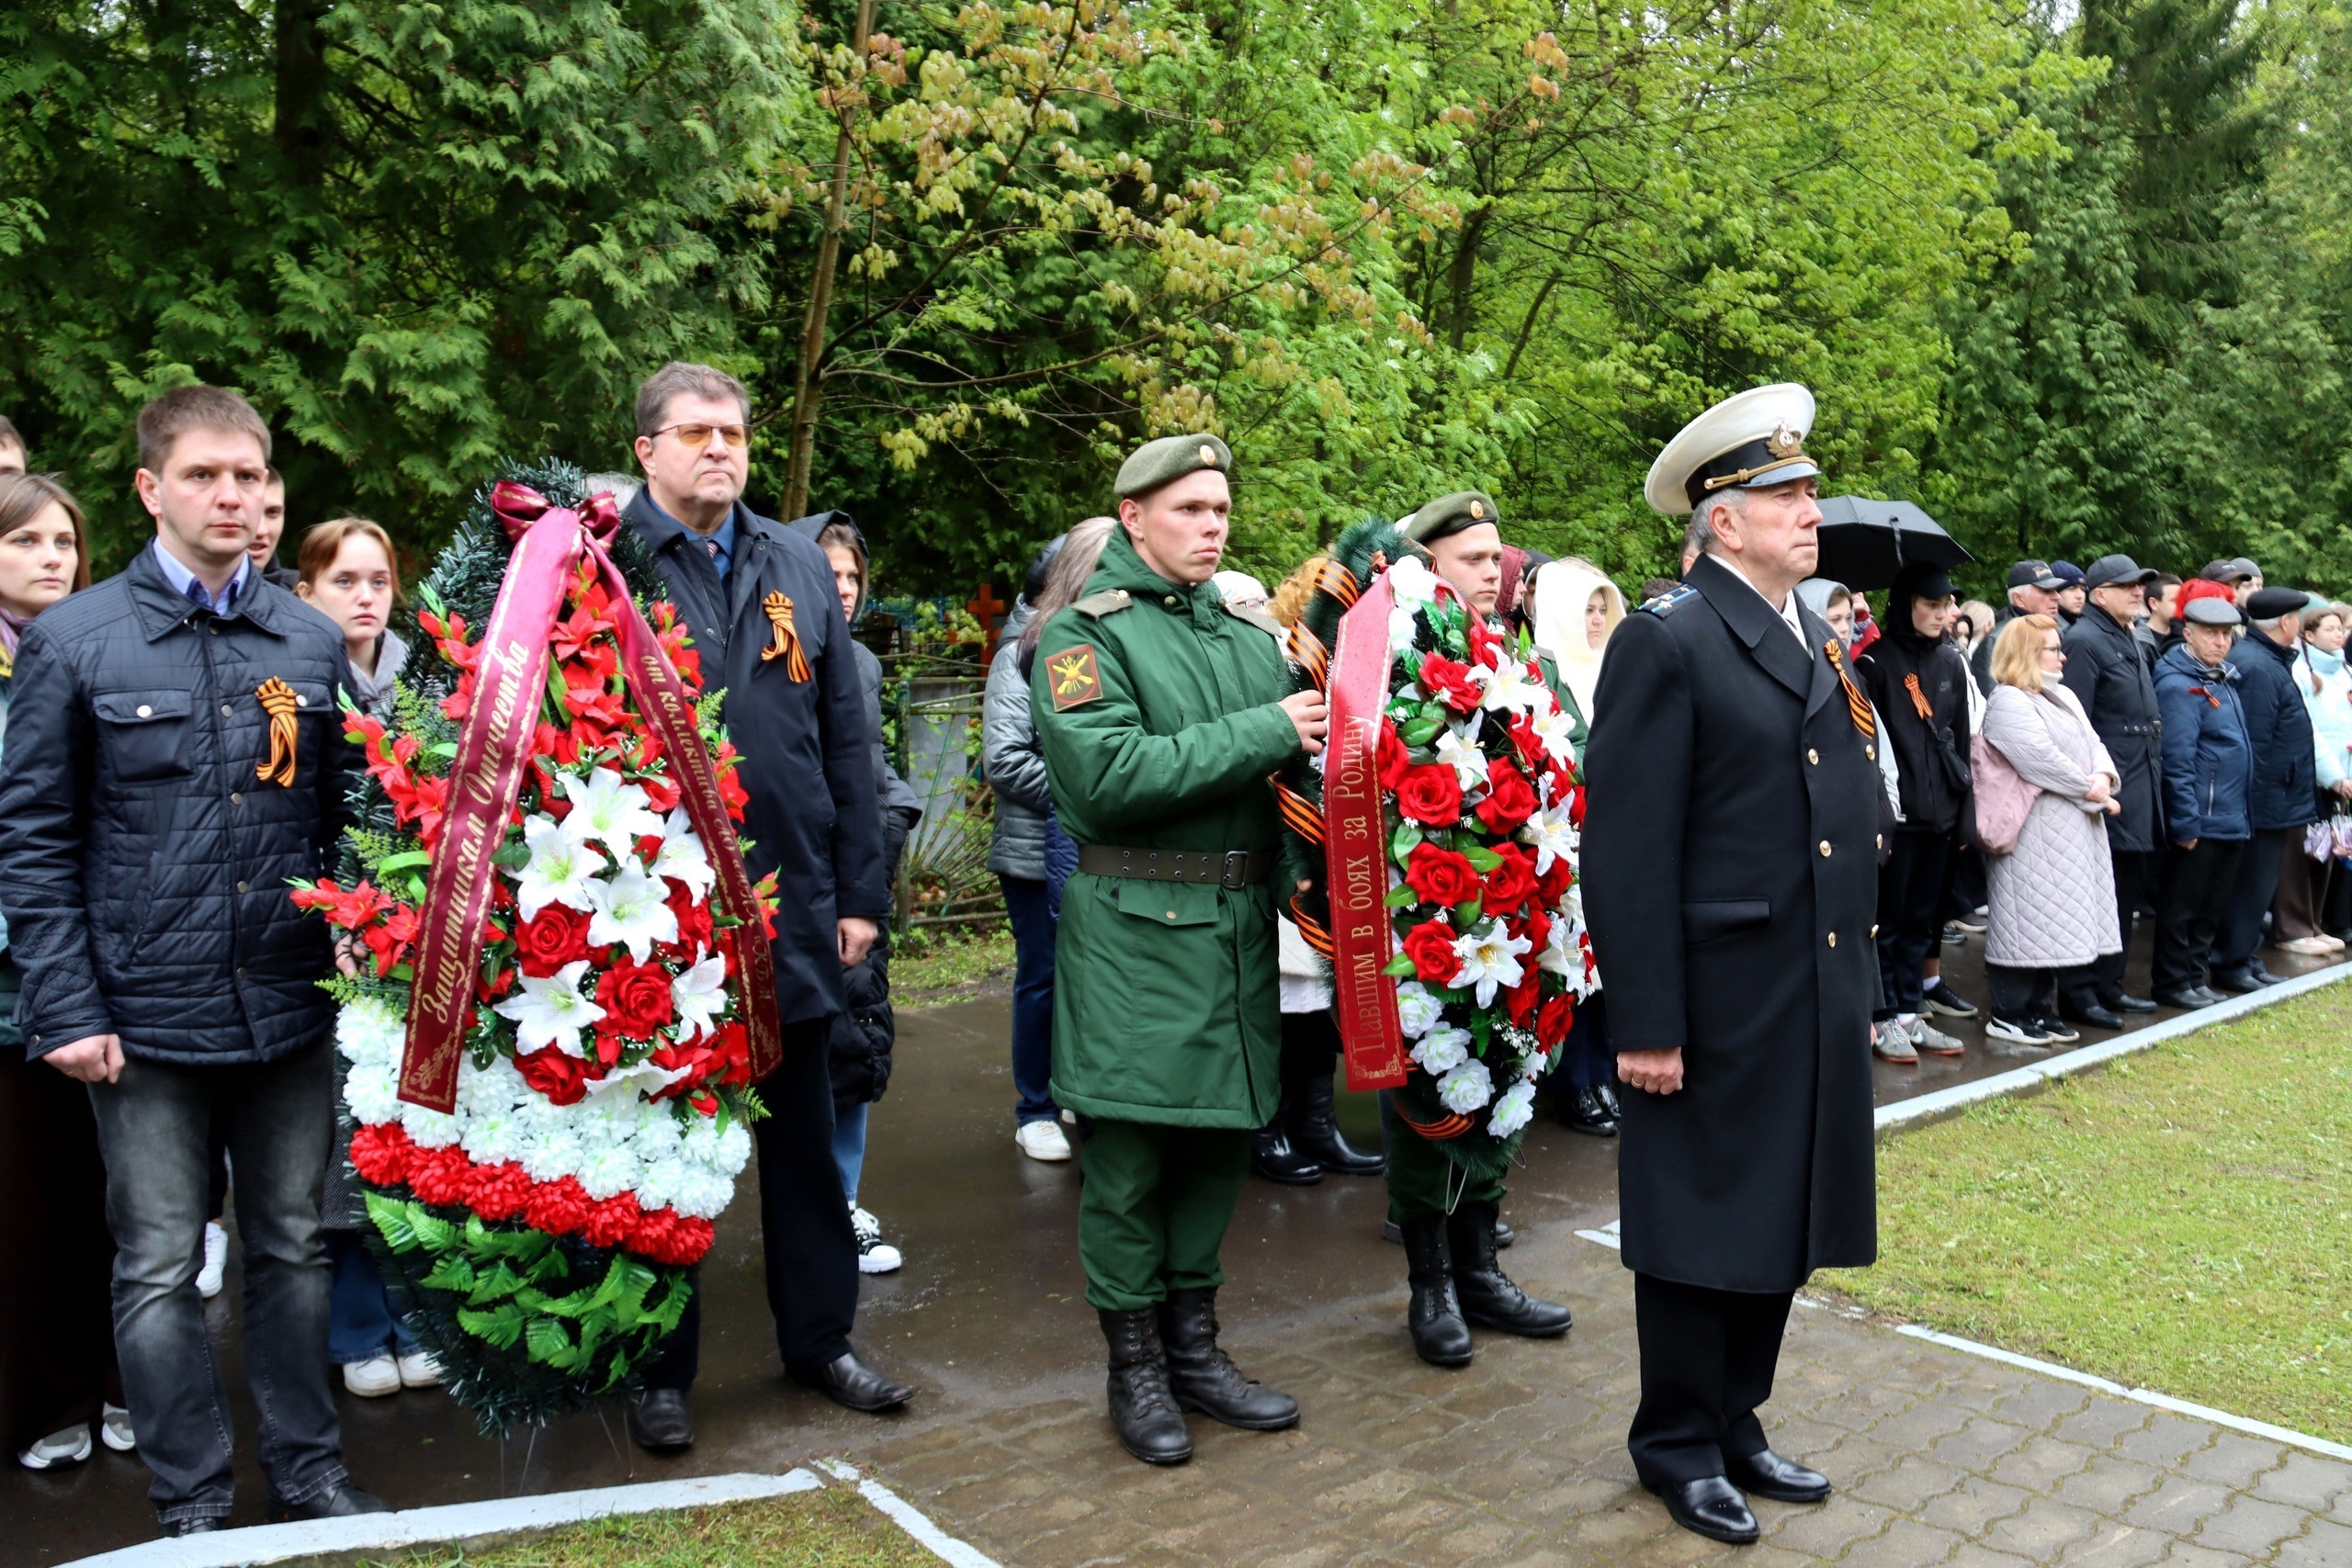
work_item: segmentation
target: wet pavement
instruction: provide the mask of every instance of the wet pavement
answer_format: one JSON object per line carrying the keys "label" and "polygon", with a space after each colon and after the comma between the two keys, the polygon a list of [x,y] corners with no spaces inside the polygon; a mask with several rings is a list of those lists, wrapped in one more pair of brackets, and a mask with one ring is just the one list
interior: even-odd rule
{"label": "wet pavement", "polygon": [[[687,1457],[654,1461],[628,1445],[617,1417],[576,1416],[497,1445],[437,1393],[343,1401],[346,1461],[357,1481],[404,1507],[694,1473],[780,1470],[827,1454],[874,1465],[949,1529],[1014,1564],[1114,1559],[1225,1562],[1685,1561],[1719,1550],[1674,1530],[1633,1485],[1621,1444],[1633,1391],[1630,1286],[1613,1254],[1574,1235],[1615,1218],[1613,1145],[1537,1122],[1505,1209],[1524,1239],[1506,1258],[1516,1275],[1573,1304],[1580,1325],[1566,1343],[1540,1345],[1487,1337],[1471,1371],[1440,1374],[1413,1359],[1402,1332],[1402,1254],[1378,1240],[1385,1202],[1379,1180],[1334,1178],[1308,1190],[1250,1182],[1228,1237],[1223,1316],[1246,1370],[1290,1387],[1306,1404],[1302,1432],[1269,1438],[1204,1429],[1199,1459],[1182,1472],[1148,1472],[1115,1453],[1102,1412],[1100,1340],[1074,1255],[1077,1168],[1032,1163],[1012,1148],[1006,1003],[987,999],[901,1013],[899,1068],[874,1116],[863,1199],[909,1259],[900,1273],[865,1280],[859,1349],[920,1390],[911,1408],[880,1419],[848,1413],[781,1379],[757,1268],[757,1210],[746,1179],[706,1267],[704,1376],[695,1396],[702,1439]],[[2352,1563],[2352,1471],[2109,1400],[1814,1312],[1797,1314],[1779,1411],[1791,1453],[1819,1457],[1855,1494],[1826,1510],[1776,1510],[1758,1561],[2008,1561],[2154,1562],[2271,1561],[2267,1554],[2195,1556],[2224,1515],[2245,1539],[2274,1526],[2281,1561]],[[142,1466],[102,1450],[91,1463],[56,1473],[0,1473],[0,1566],[60,1562],[152,1537]],[[1909,1069],[1876,1065],[1881,1103],[2004,1070],[2051,1051],[1988,1051],[1974,1021],[1939,1020],[1969,1050]],[[258,1523],[263,1493],[234,1327],[238,1271],[209,1313],[239,1427],[239,1523]],[[1982,1003],[1981,938],[1944,950],[1948,981]],[[1370,1097],[1343,1096],[1341,1118],[1358,1142],[1378,1141]],[[2096,1473],[2109,1503],[2057,1500]],[[2317,965],[2266,953],[2282,976]]]}

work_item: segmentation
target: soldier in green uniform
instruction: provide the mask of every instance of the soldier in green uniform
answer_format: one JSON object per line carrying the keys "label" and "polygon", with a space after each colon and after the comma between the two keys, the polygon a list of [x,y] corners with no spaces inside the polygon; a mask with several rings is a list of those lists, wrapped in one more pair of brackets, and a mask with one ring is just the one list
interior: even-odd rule
{"label": "soldier in green uniform", "polygon": [[[1499,1267],[1497,1230],[1504,1186],[1499,1179],[1473,1179],[1437,1145],[1421,1135],[1385,1092],[1379,1097],[1386,1141],[1390,1221],[1399,1228],[1407,1250],[1410,1292],[1408,1325],[1418,1355],[1433,1365],[1459,1367],[1473,1359],[1472,1325],[1533,1337],[1556,1337],[1572,1326],[1567,1306],[1529,1297]],[[1503,549],[1497,504],[1481,491],[1460,491],[1431,501],[1397,523],[1398,530],[1430,552],[1432,567],[1477,615],[1493,617],[1501,587]]]}
{"label": "soldier in green uniform", "polygon": [[1053,1097],[1078,1114],[1083,1174],[1079,1249],[1109,1349],[1109,1409],[1122,1446],[1147,1463],[1181,1464],[1193,1453],[1184,1409],[1255,1431],[1288,1428],[1299,1418],[1294,1398],[1244,1379],[1216,1342],[1215,1292],[1224,1280],[1218,1251],[1247,1171],[1251,1132],[1272,1117],[1279,1099],[1276,936],[1277,814],[1268,777],[1294,756],[1320,750],[1325,705],[1317,694],[1291,694],[1285,667],[1257,611],[1230,608],[1212,583],[1228,532],[1230,452],[1220,439],[1202,434],[1151,441],[1127,458],[1116,479],[1119,522],[1082,596],[1043,630],[1033,678],[1033,705],[1059,821],[1082,848],[1063,897],[1057,942]]}

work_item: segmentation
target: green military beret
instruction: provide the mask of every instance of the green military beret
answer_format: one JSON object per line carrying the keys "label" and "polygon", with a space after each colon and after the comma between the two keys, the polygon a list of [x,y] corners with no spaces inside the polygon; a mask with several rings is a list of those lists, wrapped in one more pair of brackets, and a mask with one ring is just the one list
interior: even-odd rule
{"label": "green military beret", "polygon": [[1230,476],[1233,464],[1231,450],[1220,437],[1208,434],[1163,436],[1144,444],[1123,463],[1115,479],[1114,495],[1120,500],[1137,498],[1196,471],[1211,468]]}
{"label": "green military beret", "polygon": [[1499,512],[1492,499],[1482,492],[1467,491],[1447,495],[1429,502],[1400,521],[1396,526],[1408,538],[1425,545],[1483,524],[1500,525]]}

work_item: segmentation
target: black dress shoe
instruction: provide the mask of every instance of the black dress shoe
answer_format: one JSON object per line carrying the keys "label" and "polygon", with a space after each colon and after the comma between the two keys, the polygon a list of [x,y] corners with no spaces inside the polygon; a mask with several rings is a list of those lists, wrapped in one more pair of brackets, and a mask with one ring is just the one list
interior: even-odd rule
{"label": "black dress shoe", "polygon": [[226,1521],[221,1517],[207,1515],[164,1522],[160,1525],[164,1538],[178,1538],[215,1532],[225,1529]]}
{"label": "black dress shoe", "polygon": [[2264,989],[2267,982],[2245,969],[2212,973],[2208,989],[2228,995],[2246,995]]}
{"label": "black dress shoe", "polygon": [[2094,1004],[2081,1007],[2062,1007],[2062,1015],[2069,1021],[2100,1029],[2116,1030],[2122,1028],[2124,1021],[2120,1015],[2102,1005]]}
{"label": "black dress shoe", "polygon": [[912,1389],[897,1383],[862,1362],[854,1352],[846,1352],[833,1361],[815,1369],[793,1371],[789,1375],[798,1384],[818,1390],[846,1407],[866,1413],[879,1413],[900,1407],[911,1398]]}
{"label": "black dress shoe", "polygon": [[1357,1150],[1345,1140],[1336,1122],[1334,1085],[1329,1074],[1299,1083],[1288,1119],[1291,1146],[1299,1156],[1314,1162],[1327,1174],[1373,1176],[1385,1173],[1385,1158],[1380,1154]]}
{"label": "black dress shoe", "polygon": [[695,1432],[687,1393],[684,1389],[649,1389],[626,1407],[626,1425],[631,1438],[639,1447],[657,1455],[682,1452],[695,1442]]}
{"label": "black dress shoe", "polygon": [[1619,1132],[1619,1122],[1600,1087],[1577,1089],[1564,1089],[1555,1098],[1560,1122],[1571,1131],[1597,1137],[1615,1137]]}
{"label": "black dress shoe", "polygon": [[2162,1006],[2186,1010],[2195,1010],[2211,1005],[2223,998],[2199,987],[2192,987],[2179,990],[2157,990],[2154,998]]}
{"label": "black dress shoe", "polygon": [[1187,1462],[1194,1451],[1187,1427],[1171,1392],[1154,1308],[1118,1311],[1098,1308],[1098,1317],[1109,1348],[1107,1388],[1109,1412],[1118,1441],[1130,1455],[1151,1465],[1170,1466]]}
{"label": "black dress shoe", "polygon": [[1261,1178],[1283,1185],[1303,1186],[1319,1183],[1323,1177],[1323,1167],[1296,1150],[1279,1113],[1275,1119],[1251,1134],[1250,1169]]}
{"label": "black dress shoe", "polygon": [[1467,1365],[1474,1357],[1473,1340],[1457,1296],[1448,1240],[1446,1216],[1433,1214],[1416,1217],[1402,1227],[1401,1235],[1408,1255],[1409,1289],[1408,1330],[1417,1354],[1429,1364],[1448,1368]]}
{"label": "black dress shoe", "polygon": [[1744,1497],[1725,1477],[1718,1476],[1688,1482],[1673,1483],[1651,1488],[1662,1498],[1674,1523],[1691,1532],[1729,1544],[1751,1544],[1758,1539],[1759,1528]]}
{"label": "black dress shoe", "polygon": [[1826,1476],[1788,1460],[1768,1449],[1747,1458],[1726,1455],[1726,1478],[1747,1495],[1789,1504],[1814,1504],[1826,1500],[1832,1489]]}
{"label": "black dress shoe", "polygon": [[1453,1280],[1464,1317],[1469,1324],[1532,1337],[1557,1337],[1572,1327],[1572,1315],[1567,1306],[1531,1297],[1500,1269],[1496,1255],[1496,1204],[1464,1201],[1447,1221],[1447,1242],[1452,1257]]}
{"label": "black dress shoe", "polygon": [[1254,1431],[1283,1430],[1298,1424],[1300,1411],[1295,1398],[1244,1377],[1217,1342],[1218,1326],[1215,1312],[1215,1290],[1172,1290],[1159,1309],[1159,1321],[1170,1389],[1181,1411],[1198,1411],[1229,1426]]}
{"label": "black dress shoe", "polygon": [[2127,994],[2120,995],[2109,1004],[2117,1012],[2126,1014],[2143,1014],[2157,1010],[2158,1004],[2151,998]]}
{"label": "black dress shoe", "polygon": [[336,1483],[300,1503],[289,1503],[273,1493],[268,1499],[265,1516],[269,1523],[313,1520],[390,1512],[390,1506],[386,1501],[350,1483],[347,1479]]}

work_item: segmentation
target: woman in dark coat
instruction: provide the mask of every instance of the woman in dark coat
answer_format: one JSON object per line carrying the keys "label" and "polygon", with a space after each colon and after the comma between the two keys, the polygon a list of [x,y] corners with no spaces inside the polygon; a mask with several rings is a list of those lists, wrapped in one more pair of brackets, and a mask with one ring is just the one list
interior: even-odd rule
{"label": "woman in dark coat", "polygon": [[[100,1434],[109,1449],[128,1452],[134,1444],[114,1352],[110,1285],[114,1248],[104,1210],[105,1176],[87,1091],[62,1072],[25,1058],[23,1038],[12,1021],[20,978],[0,921],[0,1255],[10,1261],[0,1272],[0,1438],[28,1469],[44,1470],[85,1461],[94,1452],[90,1421],[102,1416]],[[73,497],[46,476],[0,475],[0,744],[4,744],[8,694],[18,635],[35,615],[90,581],[82,514]]]}

